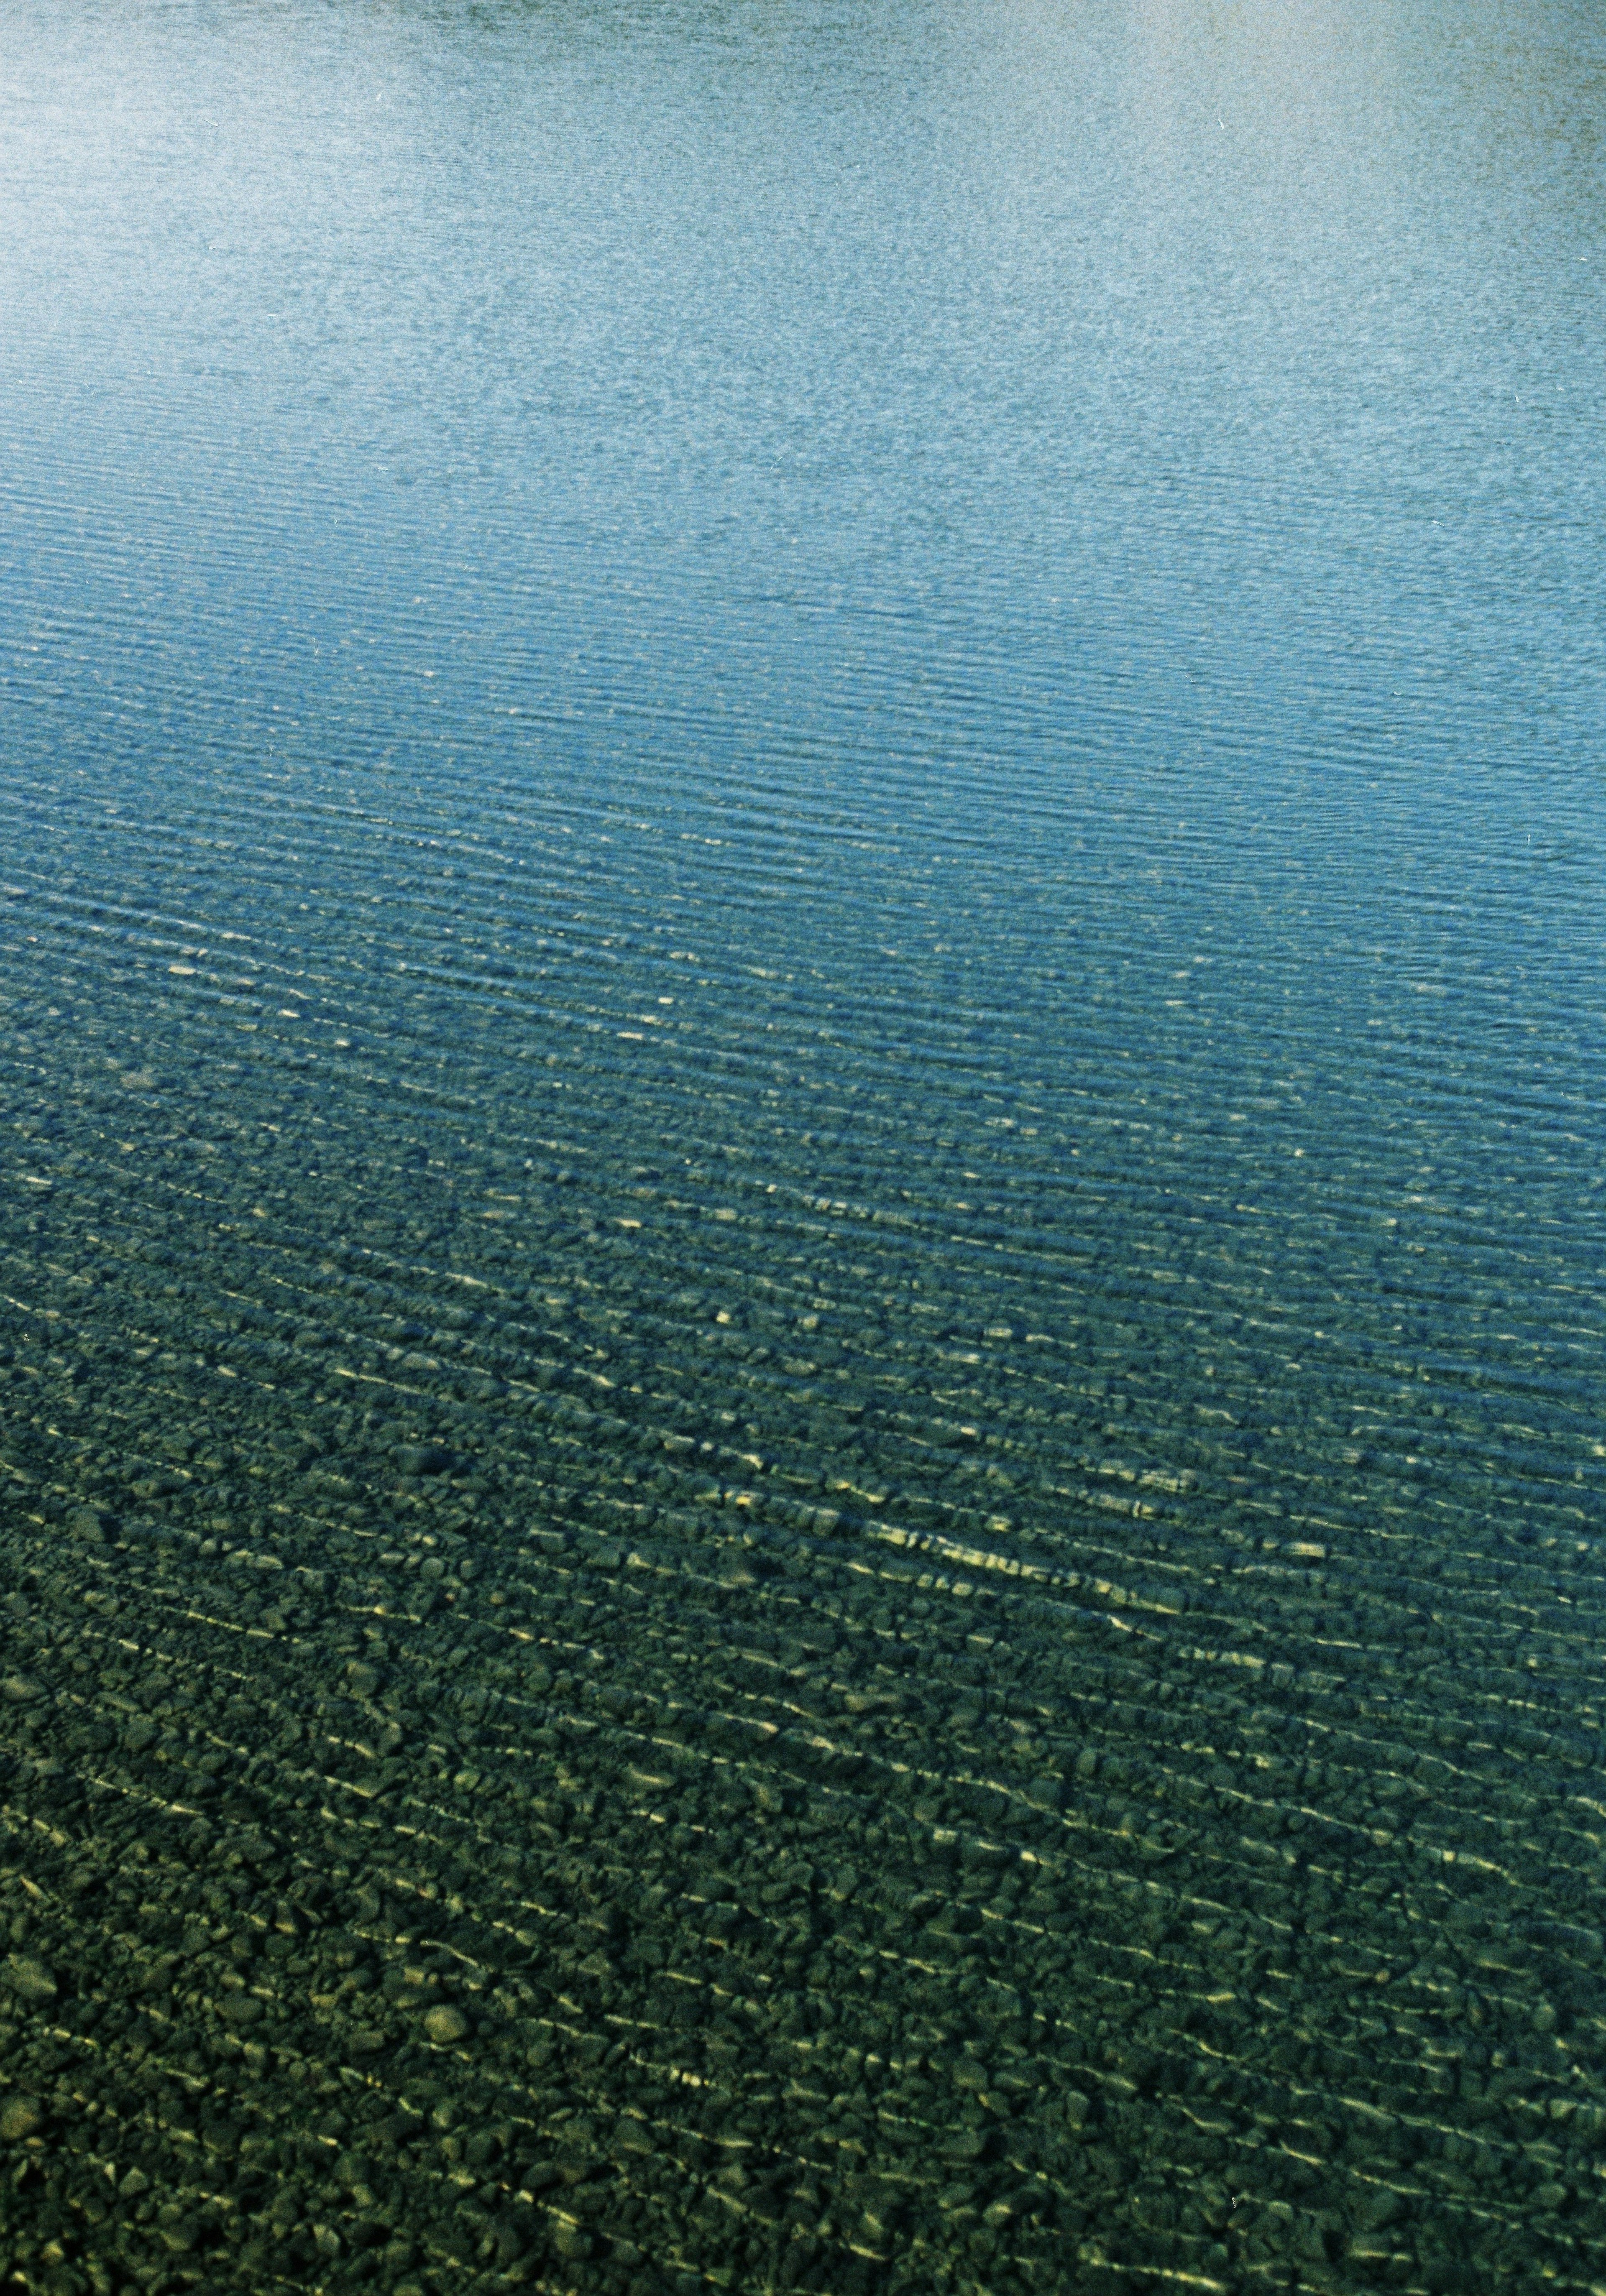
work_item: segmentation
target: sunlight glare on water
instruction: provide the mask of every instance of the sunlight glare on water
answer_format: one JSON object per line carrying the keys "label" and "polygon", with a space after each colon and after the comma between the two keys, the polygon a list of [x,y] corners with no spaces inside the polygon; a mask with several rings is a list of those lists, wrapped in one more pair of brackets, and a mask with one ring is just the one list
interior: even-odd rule
{"label": "sunlight glare on water", "polygon": [[0,2142],[15,2165],[0,2251],[4,2286],[595,2292],[1587,2291],[1606,2280],[1602,1471],[1602,23],[1585,5],[1157,0],[1124,5],[29,5],[0,26]]}

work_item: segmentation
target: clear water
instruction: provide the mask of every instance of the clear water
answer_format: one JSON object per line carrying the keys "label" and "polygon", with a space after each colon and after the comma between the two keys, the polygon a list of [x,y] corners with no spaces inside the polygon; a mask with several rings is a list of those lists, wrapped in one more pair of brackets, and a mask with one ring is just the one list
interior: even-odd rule
{"label": "clear water", "polygon": [[3,1177],[0,2129],[7,2287],[630,2291],[1588,2290],[1606,2279],[1602,1470],[1602,24],[1587,5],[1278,4],[36,7],[0,27]]}

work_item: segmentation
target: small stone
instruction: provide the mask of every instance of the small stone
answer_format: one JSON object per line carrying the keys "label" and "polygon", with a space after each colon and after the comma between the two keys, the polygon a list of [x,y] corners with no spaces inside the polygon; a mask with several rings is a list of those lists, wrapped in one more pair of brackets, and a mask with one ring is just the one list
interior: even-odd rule
{"label": "small stone", "polygon": [[941,2148],[944,2157],[954,2161],[979,2161],[986,2159],[993,2147],[991,2134],[985,2128],[961,2128],[951,2135]]}
{"label": "small stone", "polygon": [[10,1702],[18,1704],[30,1702],[39,1698],[43,1693],[38,1685],[29,1677],[13,1674],[0,1679],[0,1697]]}
{"label": "small stone", "polygon": [[54,2001],[58,1988],[54,1976],[44,1962],[35,1956],[13,1953],[6,1957],[5,1973],[12,1990],[24,2000],[41,2005]]}
{"label": "small stone", "polygon": [[432,2041],[443,2046],[463,2039],[468,2030],[467,2020],[460,2011],[448,2005],[441,2005],[431,2010],[424,2021],[425,2033]]}
{"label": "small stone", "polygon": [[451,1464],[449,1453],[438,1445],[401,1446],[396,1453],[396,1464],[402,1475],[421,1476],[435,1476],[446,1472]]}
{"label": "small stone", "polygon": [[12,2142],[21,2141],[33,2134],[40,2125],[43,2117],[41,2105],[35,2098],[26,2095],[16,2095],[8,2100],[0,2109],[0,2138]]}
{"label": "small stone", "polygon": [[379,1686],[380,1676],[375,1668],[361,1661],[352,1660],[346,1669],[348,1687],[353,1696],[359,1698],[370,1698]]}
{"label": "small stone", "polygon": [[107,1520],[98,1509],[87,1505],[70,1510],[65,1519],[65,1528],[74,1538],[91,1543],[103,1543],[106,1534]]}

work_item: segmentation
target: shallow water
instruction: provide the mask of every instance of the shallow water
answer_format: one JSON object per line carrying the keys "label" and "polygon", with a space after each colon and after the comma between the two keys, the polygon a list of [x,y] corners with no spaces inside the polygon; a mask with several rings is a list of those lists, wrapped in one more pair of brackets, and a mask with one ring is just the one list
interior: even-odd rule
{"label": "shallow water", "polygon": [[4,1034],[0,1308],[0,2109],[6,2287],[629,2291],[1587,2290],[1606,2282],[1602,1430],[1602,29],[1585,6],[1373,6],[370,8],[15,8],[0,29]]}

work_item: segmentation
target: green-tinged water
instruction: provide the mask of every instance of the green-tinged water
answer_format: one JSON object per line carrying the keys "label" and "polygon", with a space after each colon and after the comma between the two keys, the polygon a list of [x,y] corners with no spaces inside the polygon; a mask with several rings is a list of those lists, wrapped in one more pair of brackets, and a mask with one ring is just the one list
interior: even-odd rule
{"label": "green-tinged water", "polygon": [[32,6],[0,33],[0,2285],[46,2296],[223,2290],[1012,2296],[1606,2289],[1606,1593],[1602,1309],[1602,29],[1593,8],[1252,0],[1243,6]]}

